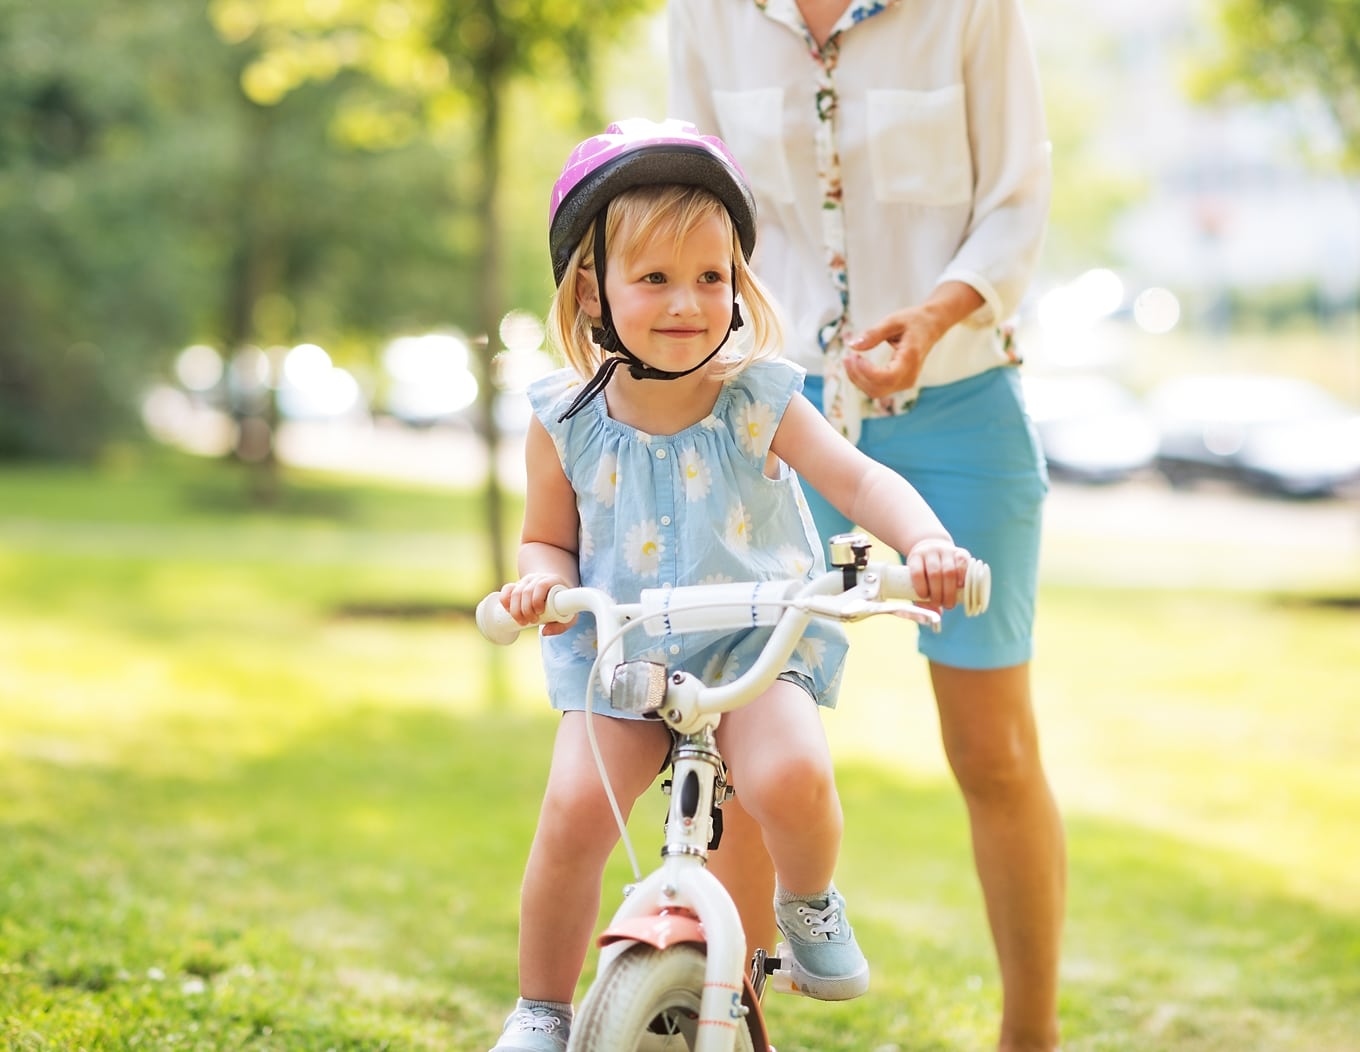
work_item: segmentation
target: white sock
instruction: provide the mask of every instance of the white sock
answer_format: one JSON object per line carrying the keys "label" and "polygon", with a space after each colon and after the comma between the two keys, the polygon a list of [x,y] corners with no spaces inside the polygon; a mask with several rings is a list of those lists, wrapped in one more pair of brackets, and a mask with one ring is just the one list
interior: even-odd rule
{"label": "white sock", "polygon": [[776,883],[775,897],[774,901],[776,906],[796,901],[808,902],[819,901],[828,901],[834,889],[834,884],[829,885],[824,891],[811,895],[800,895],[789,892],[781,885]]}
{"label": "white sock", "polygon": [[528,999],[520,997],[517,1003],[517,1008],[525,1008],[529,1009],[541,1007],[560,1016],[569,1022],[573,1016],[573,1006],[568,1003]]}

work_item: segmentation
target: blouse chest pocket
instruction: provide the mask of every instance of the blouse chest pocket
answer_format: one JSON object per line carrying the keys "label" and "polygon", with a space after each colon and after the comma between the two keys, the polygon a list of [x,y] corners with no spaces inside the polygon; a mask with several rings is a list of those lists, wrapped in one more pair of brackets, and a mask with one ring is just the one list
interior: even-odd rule
{"label": "blouse chest pocket", "polygon": [[939,207],[967,204],[972,196],[973,173],[963,84],[956,84],[929,91],[871,90],[866,97],[870,154],[876,196],[883,201]]}
{"label": "blouse chest pocket", "polygon": [[759,196],[782,203],[791,203],[794,199],[793,181],[784,147],[783,90],[778,88],[743,91],[713,91],[712,96],[719,123],[719,133],[737,157],[754,192]]}

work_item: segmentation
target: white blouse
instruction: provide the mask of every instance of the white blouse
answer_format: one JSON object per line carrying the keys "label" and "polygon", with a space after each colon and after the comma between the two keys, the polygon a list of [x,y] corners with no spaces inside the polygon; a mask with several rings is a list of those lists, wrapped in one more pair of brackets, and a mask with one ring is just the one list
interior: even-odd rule
{"label": "white blouse", "polygon": [[843,338],[879,323],[888,313],[923,301],[938,284],[955,279],[974,287],[986,302],[974,315],[948,332],[926,359],[919,386],[945,385],[1019,358],[1002,326],[1015,311],[1032,277],[1046,226],[1051,182],[1048,142],[1038,75],[1019,0],[853,0],[820,49],[807,31],[794,0],[669,0],[670,113],[720,135],[738,158],[756,195],[759,231],[754,265],[779,300],[791,330],[788,357],[826,379],[827,413],[853,440],[861,418],[905,412],[920,388],[870,401],[842,379]]}

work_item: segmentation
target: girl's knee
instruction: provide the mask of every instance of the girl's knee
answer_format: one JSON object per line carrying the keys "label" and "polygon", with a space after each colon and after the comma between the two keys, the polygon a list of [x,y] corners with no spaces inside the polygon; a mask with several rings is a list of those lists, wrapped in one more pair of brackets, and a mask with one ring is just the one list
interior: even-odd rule
{"label": "girl's knee", "polygon": [[[539,822],[540,826],[551,823],[568,828],[575,826],[588,828],[607,820],[612,827],[614,823],[607,798],[598,777],[582,777],[568,779],[555,779],[550,782],[543,799]],[[620,797],[620,804],[626,814],[632,803],[632,799]]]}
{"label": "girl's knee", "polygon": [[795,821],[825,813],[840,816],[840,804],[831,763],[818,757],[804,754],[783,757],[779,763],[765,766],[744,781],[738,773],[735,782],[748,810],[763,824],[783,816],[791,816]]}
{"label": "girl's knee", "polygon": [[545,794],[535,834],[535,850],[557,859],[579,858],[583,862],[590,857],[607,855],[618,841],[619,833],[612,813],[602,792],[597,795],[583,790],[581,786],[569,786]]}

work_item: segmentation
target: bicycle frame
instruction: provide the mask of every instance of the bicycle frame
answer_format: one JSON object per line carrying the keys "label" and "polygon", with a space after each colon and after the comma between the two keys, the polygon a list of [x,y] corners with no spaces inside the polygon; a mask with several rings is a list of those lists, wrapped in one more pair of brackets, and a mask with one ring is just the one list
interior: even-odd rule
{"label": "bicycle frame", "polygon": [[[680,942],[704,946],[706,963],[694,1052],[732,1052],[735,1031],[744,1025],[751,1033],[752,1048],[763,1052],[770,1046],[760,1007],[760,996],[745,965],[745,936],[737,909],[720,881],[706,868],[709,847],[714,838],[713,812],[730,794],[714,734],[720,717],[714,713],[677,739],[672,751],[672,781],[661,866],[627,890],[623,903],[601,935],[598,971],[602,975],[616,957],[638,942],[663,950]],[[696,701],[704,686],[692,677],[672,680],[666,699],[674,711],[683,711],[690,706],[675,694],[688,691]]]}
{"label": "bicycle frame", "polygon": [[[722,714],[753,700],[782,673],[812,617],[849,622],[880,614],[895,614],[938,629],[939,613],[914,605],[910,575],[900,563],[869,563],[867,540],[856,534],[832,538],[832,562],[837,568],[815,579],[684,587],[643,592],[639,603],[619,604],[594,588],[553,589],[544,620],[567,621],[582,611],[594,614],[601,648],[598,679],[616,709],[665,722],[676,735],[668,817],[661,866],[625,890],[625,899],[601,935],[596,986],[631,948],[642,944],[660,951],[691,943],[704,951],[704,971],[692,1052],[733,1052],[741,1029],[748,1030],[754,1052],[767,1052],[770,1046],[760,1006],[764,983],[762,953],[749,972],[745,959],[745,938],[737,908],[719,880],[705,868],[714,830],[713,812],[732,794],[714,736]],[[688,673],[645,661],[622,662],[621,635],[639,623],[651,635],[713,629],[774,626],[770,636],[754,665],[730,683],[710,687]],[[520,631],[493,593],[478,605],[477,625],[491,642],[509,643]],[[960,603],[969,616],[985,611],[991,590],[988,566],[974,559]],[[570,1049],[579,1049],[578,1036],[591,1052],[617,1052],[591,1044],[581,1028],[591,999],[589,995],[573,1030]]]}

